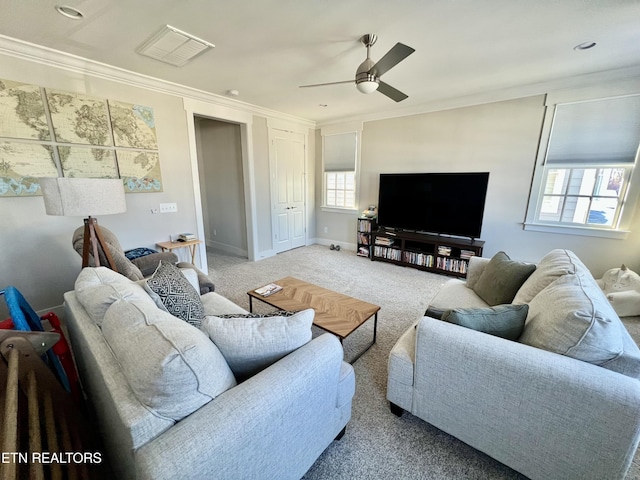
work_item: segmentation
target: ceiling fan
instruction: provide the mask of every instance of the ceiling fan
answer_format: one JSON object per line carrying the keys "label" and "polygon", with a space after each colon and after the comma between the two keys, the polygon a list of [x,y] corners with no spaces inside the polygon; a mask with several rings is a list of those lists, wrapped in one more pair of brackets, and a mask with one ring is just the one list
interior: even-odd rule
{"label": "ceiling fan", "polygon": [[370,59],[370,49],[375,43],[378,37],[374,34],[365,34],[360,38],[360,42],[367,48],[367,56],[364,62],[358,68],[355,76],[355,80],[350,80],[326,83],[306,85],[299,86],[303,88],[351,83],[355,83],[358,90],[363,93],[368,94],[377,90],[398,103],[409,96],[380,80],[381,76],[406,58],[416,50],[401,43],[396,43],[377,63]]}

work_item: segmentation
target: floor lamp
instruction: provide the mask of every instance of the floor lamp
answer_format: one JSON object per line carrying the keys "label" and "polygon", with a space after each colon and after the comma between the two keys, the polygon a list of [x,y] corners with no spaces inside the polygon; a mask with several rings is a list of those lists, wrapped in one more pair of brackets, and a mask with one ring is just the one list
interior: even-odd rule
{"label": "floor lamp", "polygon": [[103,237],[96,219],[91,215],[102,215],[122,213],[126,211],[125,197],[122,179],[66,178],[39,178],[40,185],[43,195],[47,215],[68,216],[84,216],[84,234],[82,260],[82,268],[89,266],[89,256],[92,255],[94,260],[94,266],[100,266],[99,246],[102,249],[109,267],[117,273],[117,268]]}

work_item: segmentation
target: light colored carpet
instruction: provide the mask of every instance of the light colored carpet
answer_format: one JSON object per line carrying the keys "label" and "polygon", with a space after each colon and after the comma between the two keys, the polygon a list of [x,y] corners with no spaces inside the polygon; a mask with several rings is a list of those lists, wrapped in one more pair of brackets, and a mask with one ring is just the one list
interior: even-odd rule
{"label": "light colored carpet", "polygon": [[[286,252],[257,262],[209,251],[209,275],[216,285],[216,291],[248,310],[248,291],[286,276],[293,276],[380,306],[376,344],[355,363],[356,387],[351,420],[342,439],[331,444],[305,475],[305,480],[326,479],[336,480],[371,479],[524,479],[522,475],[408,413],[399,418],[390,412],[386,398],[387,362],[389,352],[401,334],[423,314],[430,301],[448,277],[362,258],[349,251],[332,251],[321,245],[313,245]],[[346,339],[344,345],[347,358],[371,341],[373,324],[372,319]],[[268,311],[271,307],[254,301],[254,311]],[[635,464],[626,479],[635,479],[639,470]]]}

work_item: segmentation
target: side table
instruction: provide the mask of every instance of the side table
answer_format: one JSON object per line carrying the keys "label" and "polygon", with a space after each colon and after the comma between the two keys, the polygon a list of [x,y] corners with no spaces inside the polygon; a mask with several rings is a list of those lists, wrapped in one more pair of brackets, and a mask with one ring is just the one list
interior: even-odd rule
{"label": "side table", "polygon": [[191,263],[195,265],[195,260],[196,246],[204,242],[200,240],[196,239],[182,242],[178,241],[172,242],[173,241],[159,242],[155,245],[160,248],[163,252],[186,247],[189,249],[191,256]]}

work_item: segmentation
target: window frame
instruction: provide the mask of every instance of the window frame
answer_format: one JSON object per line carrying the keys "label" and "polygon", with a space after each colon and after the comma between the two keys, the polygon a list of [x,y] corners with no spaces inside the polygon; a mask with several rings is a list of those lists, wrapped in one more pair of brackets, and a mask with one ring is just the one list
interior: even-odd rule
{"label": "window frame", "polygon": [[[349,123],[334,125],[321,128],[322,162],[321,161],[322,201],[321,210],[336,213],[351,213],[359,211],[359,198],[361,151],[361,143],[363,126],[363,122],[349,122]],[[334,170],[326,170],[325,147],[325,138],[331,135],[355,134],[355,151],[354,170],[342,170],[338,171]],[[353,207],[348,207],[328,205],[327,200],[328,185],[327,178],[327,173],[353,173],[354,190],[354,203]]]}
{"label": "window frame", "polygon": [[[549,149],[554,120],[557,107],[570,104],[604,100],[626,97],[639,97],[640,93],[630,93],[621,95],[598,98],[590,98],[551,102],[547,98],[545,118],[543,122],[535,168],[524,225],[524,229],[532,231],[621,239],[627,238],[640,191],[640,175],[637,170],[640,153],[640,147],[636,152],[634,163],[594,162],[573,162],[569,163],[553,162],[547,162],[547,156]],[[597,224],[561,222],[555,222],[540,220],[540,212],[545,196],[545,188],[550,171],[561,169],[600,169],[603,168],[625,168],[626,172],[626,182],[621,193],[618,198],[618,211],[613,224],[608,228]],[[592,190],[591,199],[595,196]]]}

